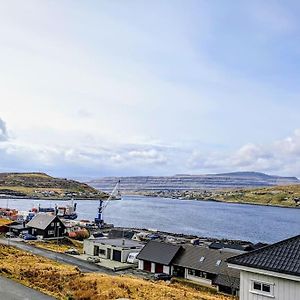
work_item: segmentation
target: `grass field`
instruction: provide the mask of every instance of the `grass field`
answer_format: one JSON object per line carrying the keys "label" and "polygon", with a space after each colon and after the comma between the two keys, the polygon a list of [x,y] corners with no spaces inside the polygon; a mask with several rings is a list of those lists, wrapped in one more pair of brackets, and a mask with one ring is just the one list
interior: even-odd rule
{"label": "grass field", "polygon": [[185,287],[178,283],[170,284],[162,282],[153,282],[140,279],[122,276],[111,276],[92,273],[86,274],[81,273],[77,268],[71,266],[58,263],[48,259],[36,256],[30,253],[19,250],[8,246],[0,245],[0,274],[13,279],[29,287],[34,288],[62,300],[68,299],[79,300],[103,300],[123,298],[150,300],[190,300],[194,299],[203,300],[229,300],[234,298],[205,291],[197,291],[193,288]]}
{"label": "grass field", "polygon": [[217,200],[229,202],[248,203],[268,205],[275,205],[287,207],[296,207],[295,198],[300,198],[300,185],[288,185],[284,186],[278,186],[262,188],[248,189],[242,189],[233,191],[231,190],[220,193],[216,193],[213,197]]}

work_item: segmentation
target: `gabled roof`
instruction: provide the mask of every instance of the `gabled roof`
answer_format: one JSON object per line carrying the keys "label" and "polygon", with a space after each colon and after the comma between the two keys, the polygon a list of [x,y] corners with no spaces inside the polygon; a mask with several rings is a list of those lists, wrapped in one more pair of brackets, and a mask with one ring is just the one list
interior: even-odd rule
{"label": "gabled roof", "polygon": [[179,251],[181,248],[181,246],[157,241],[149,241],[141,251],[137,257],[139,259],[157,263],[165,265],[170,265],[175,256]]}
{"label": "gabled roof", "polygon": [[293,237],[268,246],[250,252],[245,254],[241,255],[228,259],[229,263],[242,266],[265,270],[291,275],[300,276],[300,235]]}
{"label": "gabled roof", "polygon": [[43,213],[39,213],[41,214],[37,214],[32,220],[27,223],[27,227],[30,227],[44,230],[45,229],[49,226],[49,224],[55,220],[57,218],[59,218],[55,215],[51,215]]}
{"label": "gabled roof", "polygon": [[185,245],[184,250],[181,254],[177,256],[173,262],[173,266],[174,265],[197,270],[217,275],[221,274],[226,276],[235,277],[239,278],[239,271],[229,268],[226,260],[229,258],[241,253],[241,251],[235,250],[223,249],[219,250],[215,249],[211,249],[203,246],[199,246]]}

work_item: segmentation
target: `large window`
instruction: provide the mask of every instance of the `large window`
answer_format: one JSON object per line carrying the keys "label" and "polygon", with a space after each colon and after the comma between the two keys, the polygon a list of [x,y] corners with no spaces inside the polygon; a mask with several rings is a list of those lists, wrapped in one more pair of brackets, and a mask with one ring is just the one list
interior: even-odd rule
{"label": "large window", "polygon": [[272,296],[274,295],[274,284],[264,282],[253,280],[251,282],[251,292],[256,293],[263,295],[267,295]]}
{"label": "large window", "polygon": [[188,270],[188,274],[194,276],[203,278],[207,278],[207,273],[199,270],[189,269]]}

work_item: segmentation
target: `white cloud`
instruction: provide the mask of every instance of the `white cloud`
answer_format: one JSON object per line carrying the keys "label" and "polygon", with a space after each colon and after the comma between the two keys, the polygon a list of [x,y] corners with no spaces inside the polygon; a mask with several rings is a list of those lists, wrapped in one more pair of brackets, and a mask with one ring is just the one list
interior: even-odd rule
{"label": "white cloud", "polygon": [[6,126],[6,124],[0,117],[0,141],[6,141],[8,138],[8,134]]}

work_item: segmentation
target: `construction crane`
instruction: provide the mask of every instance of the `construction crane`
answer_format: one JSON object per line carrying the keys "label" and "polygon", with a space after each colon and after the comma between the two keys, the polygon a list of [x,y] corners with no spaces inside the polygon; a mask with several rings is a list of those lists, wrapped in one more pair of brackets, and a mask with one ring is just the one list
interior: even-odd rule
{"label": "construction crane", "polygon": [[119,188],[120,184],[120,180],[119,180],[112,191],[109,196],[107,200],[99,199],[98,215],[95,219],[95,221],[96,225],[100,228],[103,228],[104,225],[103,212],[108,205],[111,200],[116,198],[115,194],[116,194],[117,191],[117,199],[120,199],[120,193]]}

